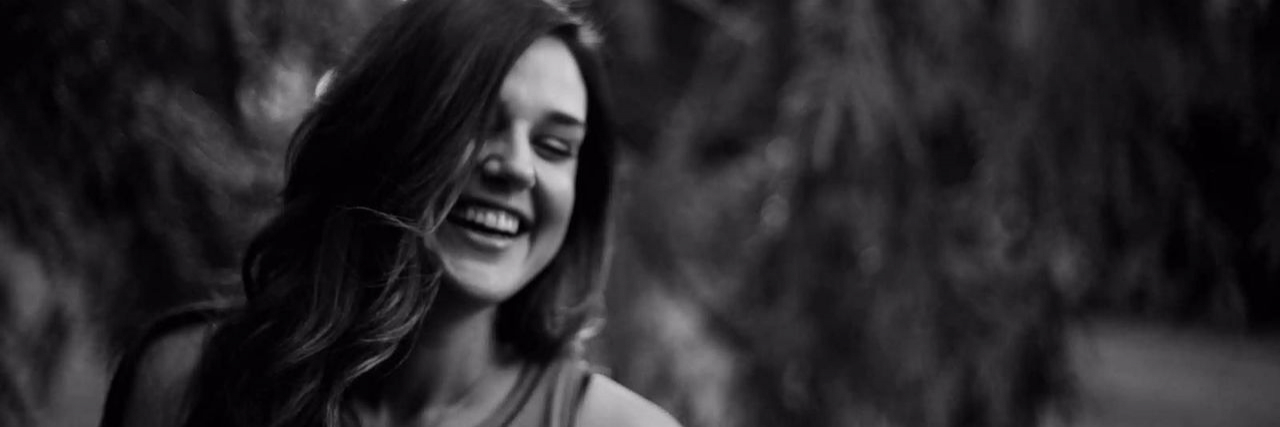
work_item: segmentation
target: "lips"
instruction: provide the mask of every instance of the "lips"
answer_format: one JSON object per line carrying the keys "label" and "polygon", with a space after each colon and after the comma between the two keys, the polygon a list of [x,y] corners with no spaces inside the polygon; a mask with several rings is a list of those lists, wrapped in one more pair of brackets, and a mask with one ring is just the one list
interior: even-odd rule
{"label": "lips", "polygon": [[450,212],[448,218],[452,223],[472,231],[508,238],[515,237],[527,231],[531,222],[519,211],[482,200],[474,199],[464,199],[459,201]]}

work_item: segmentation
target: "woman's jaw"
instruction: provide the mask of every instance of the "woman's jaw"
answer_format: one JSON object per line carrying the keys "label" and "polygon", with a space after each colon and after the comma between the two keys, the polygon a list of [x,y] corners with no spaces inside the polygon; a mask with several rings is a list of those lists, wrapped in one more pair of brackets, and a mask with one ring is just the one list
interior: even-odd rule
{"label": "woman's jaw", "polygon": [[450,282],[465,294],[497,303],[511,297],[546,268],[559,252],[566,238],[575,201],[578,155],[584,142],[587,111],[586,87],[575,59],[565,43],[556,37],[546,36],[535,41],[512,66],[499,90],[497,106],[479,149],[478,160],[458,200],[451,208],[438,232],[439,252]]}

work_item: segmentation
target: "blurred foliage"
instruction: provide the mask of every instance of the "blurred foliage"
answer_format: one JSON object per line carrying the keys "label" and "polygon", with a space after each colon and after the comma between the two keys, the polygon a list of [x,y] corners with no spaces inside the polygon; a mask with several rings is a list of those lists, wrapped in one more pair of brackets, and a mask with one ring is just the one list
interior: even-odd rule
{"label": "blurred foliage", "polygon": [[[1275,331],[1280,324],[1280,173],[1277,7],[1270,0],[960,0],[624,0],[589,4],[606,33],[624,140],[609,324],[592,350],[616,378],[670,409],[688,425],[809,425],[996,426],[1036,424],[1070,407],[1062,331],[1075,314],[1106,312],[1234,330]],[[0,425],[87,425],[95,422],[106,378],[119,349],[137,335],[142,320],[183,302],[235,295],[238,251],[271,211],[286,139],[309,103],[317,76],[340,60],[360,35],[394,0],[253,1],[15,0],[0,3],[0,43],[9,54],[0,71]]]}
{"label": "blurred foliage", "polygon": [[1070,374],[1064,371],[1062,330],[1069,318],[1086,313],[1119,313],[1169,322],[1235,330],[1274,331],[1279,322],[1277,200],[1277,9],[1269,2],[815,0],[790,2],[687,1],[598,3],[617,52],[618,89],[632,148],[621,211],[623,235],[613,293],[614,330],[603,350],[618,377],[677,411],[693,425],[1029,425],[1070,413]]}
{"label": "blurred foliage", "polygon": [[0,310],[0,425],[94,425],[114,353],[137,336],[145,320],[176,304],[239,292],[235,284],[240,248],[269,211],[281,180],[282,151],[286,138],[310,101],[317,72],[333,64],[391,2],[349,1],[154,1],[13,0],[0,3],[0,39],[7,57],[0,69]]}

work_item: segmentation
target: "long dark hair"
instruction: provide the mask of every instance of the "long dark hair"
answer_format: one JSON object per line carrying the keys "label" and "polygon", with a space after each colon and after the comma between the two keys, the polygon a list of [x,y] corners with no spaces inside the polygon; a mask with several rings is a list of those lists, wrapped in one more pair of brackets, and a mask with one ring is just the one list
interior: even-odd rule
{"label": "long dark hair", "polygon": [[476,139],[496,104],[498,90],[514,61],[539,37],[553,35],[564,41],[576,58],[588,91],[587,135],[581,151],[576,186],[577,197],[568,234],[557,256],[533,281],[498,307],[497,338],[530,361],[544,361],[563,353],[587,321],[598,313],[605,252],[613,138],[601,69],[589,28],[567,10],[542,0],[411,0],[384,18],[363,41],[293,136],[281,213],[251,242],[242,265],[246,304],[211,336],[195,384],[187,426],[335,426],[343,424],[342,404],[355,382],[389,365],[411,345],[412,336],[430,308],[442,279],[442,265],[434,251],[433,233],[451,207],[475,161]]}

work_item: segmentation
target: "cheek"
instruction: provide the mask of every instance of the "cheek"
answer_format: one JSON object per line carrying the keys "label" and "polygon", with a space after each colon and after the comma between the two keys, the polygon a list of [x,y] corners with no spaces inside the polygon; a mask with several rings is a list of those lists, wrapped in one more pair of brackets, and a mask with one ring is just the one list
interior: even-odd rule
{"label": "cheek", "polygon": [[569,223],[574,204],[576,200],[576,187],[575,183],[576,167],[566,167],[558,168],[540,178],[539,185],[543,187],[545,196],[544,201],[544,207],[547,218],[551,220],[549,224],[556,228],[558,232],[563,233]]}

